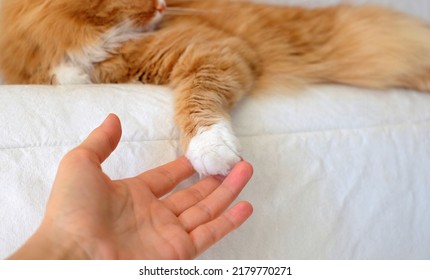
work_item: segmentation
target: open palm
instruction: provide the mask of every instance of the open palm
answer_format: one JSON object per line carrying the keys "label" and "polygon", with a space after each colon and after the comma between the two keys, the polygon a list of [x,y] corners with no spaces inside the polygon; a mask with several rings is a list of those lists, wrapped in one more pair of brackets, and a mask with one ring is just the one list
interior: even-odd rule
{"label": "open palm", "polygon": [[116,116],[110,115],[101,126],[94,130],[83,143],[66,155],[61,162],[48,204],[46,214],[41,227],[53,229],[60,236],[66,236],[74,241],[75,249],[83,257],[99,259],[189,259],[197,256],[220,239],[243,223],[252,214],[252,206],[247,202],[240,202],[230,209],[225,211],[238,195],[252,175],[252,165],[241,161],[224,180],[211,176],[177,192],[166,196],[179,183],[194,174],[194,170],[186,158],[182,157],[174,161],[141,174],[135,177],[119,180],[112,180],[102,171],[101,164],[117,146],[121,135],[121,128],[119,120]]}

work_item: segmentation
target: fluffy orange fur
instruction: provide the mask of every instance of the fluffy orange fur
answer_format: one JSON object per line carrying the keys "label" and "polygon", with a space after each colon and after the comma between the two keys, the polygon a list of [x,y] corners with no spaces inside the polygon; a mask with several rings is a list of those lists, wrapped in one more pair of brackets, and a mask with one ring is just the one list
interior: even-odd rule
{"label": "fluffy orange fur", "polygon": [[[94,83],[115,83],[136,82],[169,85],[175,90],[175,119],[181,130],[183,143],[185,148],[197,133],[210,127],[221,119],[228,119],[228,110],[247,93],[256,92],[275,85],[290,86],[330,82],[377,88],[402,87],[426,91],[430,90],[430,28],[426,23],[410,16],[381,7],[340,5],[322,8],[284,7],[225,0],[172,0],[167,3],[167,12],[156,30],[124,43],[104,60],[93,64],[89,74]],[[135,25],[147,23],[158,3],[153,0],[100,0],[96,1],[74,0],[4,0],[0,24],[0,48],[2,52],[0,63],[6,81],[13,83],[56,83],[52,71],[63,60],[66,51],[76,51],[95,41],[105,32],[126,19],[132,20]]]}
{"label": "fluffy orange fur", "polygon": [[109,29],[127,19],[134,21],[138,25],[145,25],[152,19],[156,6],[156,0],[141,0],[127,1],[105,0],[80,1],[70,0],[3,0],[0,12],[0,48],[2,52],[0,59],[0,66],[5,79],[8,83],[29,84],[49,84],[53,82],[52,69],[62,62],[67,51],[75,51],[79,52],[82,48],[95,42]]}

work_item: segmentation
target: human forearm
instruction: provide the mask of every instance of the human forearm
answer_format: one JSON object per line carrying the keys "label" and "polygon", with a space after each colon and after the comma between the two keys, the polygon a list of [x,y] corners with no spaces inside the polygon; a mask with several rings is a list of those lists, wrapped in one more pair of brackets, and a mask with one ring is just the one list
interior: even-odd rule
{"label": "human forearm", "polygon": [[61,234],[57,231],[53,230],[47,226],[43,225],[24,243],[25,244],[7,259],[12,260],[33,260],[40,259],[44,260],[65,259],[87,259],[88,257],[85,252],[79,245],[79,244],[65,234]]}

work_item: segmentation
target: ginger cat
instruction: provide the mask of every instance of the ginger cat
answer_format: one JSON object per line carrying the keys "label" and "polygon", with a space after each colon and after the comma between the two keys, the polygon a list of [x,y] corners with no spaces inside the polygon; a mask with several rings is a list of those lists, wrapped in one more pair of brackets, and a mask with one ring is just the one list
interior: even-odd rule
{"label": "ginger cat", "polygon": [[340,83],[373,88],[403,87],[424,91],[430,91],[430,28],[426,23],[407,15],[380,7],[340,5],[322,8],[309,9],[300,7],[274,6],[229,0],[173,0],[166,3],[162,0],[3,0],[0,21],[0,67],[6,82],[32,84],[117,83],[139,82],[172,86],[175,96],[175,119],[181,131],[181,140],[187,156],[199,174],[227,174],[233,165],[240,160],[240,145],[231,128],[228,111],[244,95],[278,85],[291,86],[315,83]]}

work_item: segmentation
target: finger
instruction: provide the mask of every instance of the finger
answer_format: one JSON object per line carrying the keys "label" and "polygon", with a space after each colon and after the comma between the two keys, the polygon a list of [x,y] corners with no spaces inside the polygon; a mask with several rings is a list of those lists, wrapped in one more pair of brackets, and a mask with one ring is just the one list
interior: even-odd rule
{"label": "finger", "polygon": [[92,131],[89,135],[76,149],[84,149],[88,151],[94,155],[100,164],[114,151],[118,144],[122,133],[120,120],[117,116],[113,114],[109,114],[108,116],[101,125]]}
{"label": "finger", "polygon": [[223,182],[214,176],[209,176],[190,187],[186,188],[171,195],[165,198],[162,202],[177,216],[187,209],[199,202],[205,198],[217,188]]}
{"label": "finger", "polygon": [[196,204],[192,207],[184,211],[178,218],[183,225],[186,231],[190,232],[200,225],[209,222],[217,217],[234,201],[251,177],[253,171],[252,167],[249,163],[242,161],[237,164],[219,187],[206,198]]}
{"label": "finger", "polygon": [[158,197],[160,197],[166,194],[170,191],[177,185],[194,174],[194,170],[190,162],[184,157],[180,157],[180,158],[161,166],[145,172],[135,177],[131,178],[126,181],[133,180],[132,184],[142,184],[150,188],[153,193]]}
{"label": "finger", "polygon": [[190,234],[196,249],[197,255],[199,255],[215,243],[217,242],[229,233],[243,224],[251,215],[253,211],[252,205],[248,202],[240,202],[230,209],[214,220],[208,223],[201,225],[192,231]]}

